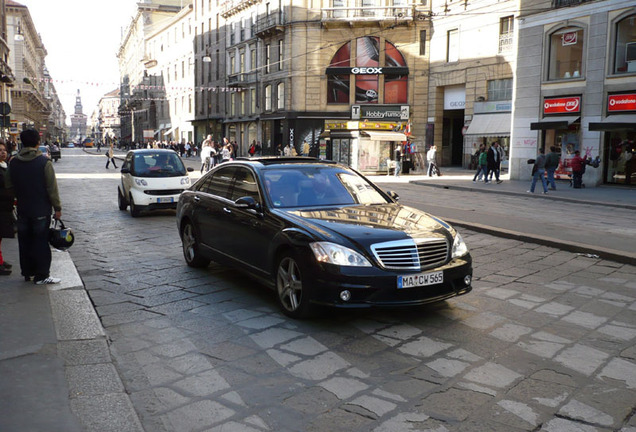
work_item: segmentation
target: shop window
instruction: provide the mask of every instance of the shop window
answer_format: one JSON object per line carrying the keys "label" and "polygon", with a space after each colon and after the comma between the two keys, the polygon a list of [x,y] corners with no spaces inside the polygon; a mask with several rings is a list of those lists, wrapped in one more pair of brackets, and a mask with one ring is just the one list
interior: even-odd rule
{"label": "shop window", "polygon": [[355,100],[356,103],[378,103],[378,86],[379,80],[378,75],[361,75],[356,77]]}
{"label": "shop window", "polygon": [[265,111],[271,111],[272,109],[272,86],[268,84],[265,88]]}
{"label": "shop window", "polygon": [[459,32],[456,28],[447,32],[447,62],[455,62],[459,60]]}
{"label": "shop window", "polygon": [[425,30],[421,30],[420,33],[420,49],[419,51],[422,56],[426,55],[426,49],[427,31]]}
{"label": "shop window", "polygon": [[579,28],[570,27],[559,30],[551,35],[549,41],[550,46],[549,55],[549,59],[548,80],[557,80],[579,78],[582,74],[584,30]]}
{"label": "shop window", "polygon": [[338,103],[349,104],[349,94],[350,84],[349,75],[328,75],[328,86],[327,103],[333,104],[334,103]]}
{"label": "shop window", "polygon": [[279,83],[277,87],[277,109],[280,110],[284,110],[285,97],[284,84],[285,83]]}
{"label": "shop window", "polygon": [[511,77],[510,79],[490,80],[487,82],[488,92],[488,101],[507,101],[512,100],[512,91],[513,81]]}
{"label": "shop window", "polygon": [[619,21],[616,25],[616,36],[614,73],[618,74],[629,73],[636,73],[636,14],[627,17]]}
{"label": "shop window", "polygon": [[514,18],[513,16],[508,16],[500,19],[499,43],[498,52],[503,53],[512,51],[513,46]]}

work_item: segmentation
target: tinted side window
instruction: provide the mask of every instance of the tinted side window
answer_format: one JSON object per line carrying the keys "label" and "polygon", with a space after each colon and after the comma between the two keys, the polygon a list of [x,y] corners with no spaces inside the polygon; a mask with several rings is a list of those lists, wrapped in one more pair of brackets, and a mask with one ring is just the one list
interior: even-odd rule
{"label": "tinted side window", "polygon": [[239,198],[249,196],[254,198],[258,202],[260,202],[256,180],[252,172],[246,168],[237,168],[235,175],[235,183],[232,192],[232,200],[235,201]]}
{"label": "tinted side window", "polygon": [[207,178],[200,190],[204,192],[224,198],[229,199],[235,170],[237,169],[234,166],[220,169],[209,176],[209,183]]}

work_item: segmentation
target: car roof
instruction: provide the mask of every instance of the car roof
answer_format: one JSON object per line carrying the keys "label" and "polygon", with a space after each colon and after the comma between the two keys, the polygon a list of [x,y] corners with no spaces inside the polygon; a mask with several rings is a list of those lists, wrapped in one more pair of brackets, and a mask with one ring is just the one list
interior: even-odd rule
{"label": "car roof", "polygon": [[263,166],[280,165],[316,164],[323,164],[336,166],[338,163],[334,161],[308,157],[291,157],[269,156],[255,156],[250,158],[242,157],[235,158],[235,162],[246,162],[253,165],[258,164]]}
{"label": "car roof", "polygon": [[133,149],[135,150],[130,150],[129,153],[138,154],[148,154],[150,153],[154,154],[159,153],[164,153],[169,154],[167,153],[172,153],[176,154],[177,153],[173,150],[169,149]]}

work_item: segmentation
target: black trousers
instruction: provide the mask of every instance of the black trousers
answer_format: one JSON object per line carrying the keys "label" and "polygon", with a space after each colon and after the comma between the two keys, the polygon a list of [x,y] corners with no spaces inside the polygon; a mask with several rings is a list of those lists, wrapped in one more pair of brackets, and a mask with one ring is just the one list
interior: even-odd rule
{"label": "black trousers", "polygon": [[111,161],[114,167],[114,168],[118,168],[117,167],[115,163],[115,159],[113,158],[108,158],[106,165],[106,168],[109,168],[109,163],[110,165]]}
{"label": "black trousers", "polygon": [[42,217],[18,217],[17,226],[20,265],[22,275],[30,277],[33,276],[36,281],[46,279],[49,275],[52,256],[48,240],[49,230],[51,220],[50,216],[44,216]]}

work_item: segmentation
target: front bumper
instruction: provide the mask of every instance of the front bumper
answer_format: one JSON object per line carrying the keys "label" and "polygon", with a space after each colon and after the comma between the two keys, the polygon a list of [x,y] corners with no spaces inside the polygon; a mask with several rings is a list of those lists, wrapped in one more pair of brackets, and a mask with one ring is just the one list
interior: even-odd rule
{"label": "front bumper", "polygon": [[[303,276],[303,284],[309,283],[312,302],[319,304],[345,308],[412,306],[442,301],[449,298],[465,294],[471,291],[472,269],[472,261],[469,254],[460,258],[456,258],[443,266],[425,270],[424,272],[444,271],[444,282],[439,284],[399,289],[397,285],[397,279],[399,275],[407,275],[415,272],[395,272],[383,270],[375,267],[369,268],[354,267],[342,268],[335,266],[318,264],[316,268],[309,270],[309,278]],[[343,301],[339,295],[345,290],[349,291],[350,297],[348,301]],[[465,283],[468,275],[469,283]]]}
{"label": "front bumper", "polygon": [[177,193],[163,195],[157,194],[149,194],[142,190],[136,189],[131,189],[131,194],[134,201],[137,206],[142,206],[148,209],[176,209],[181,192]]}

